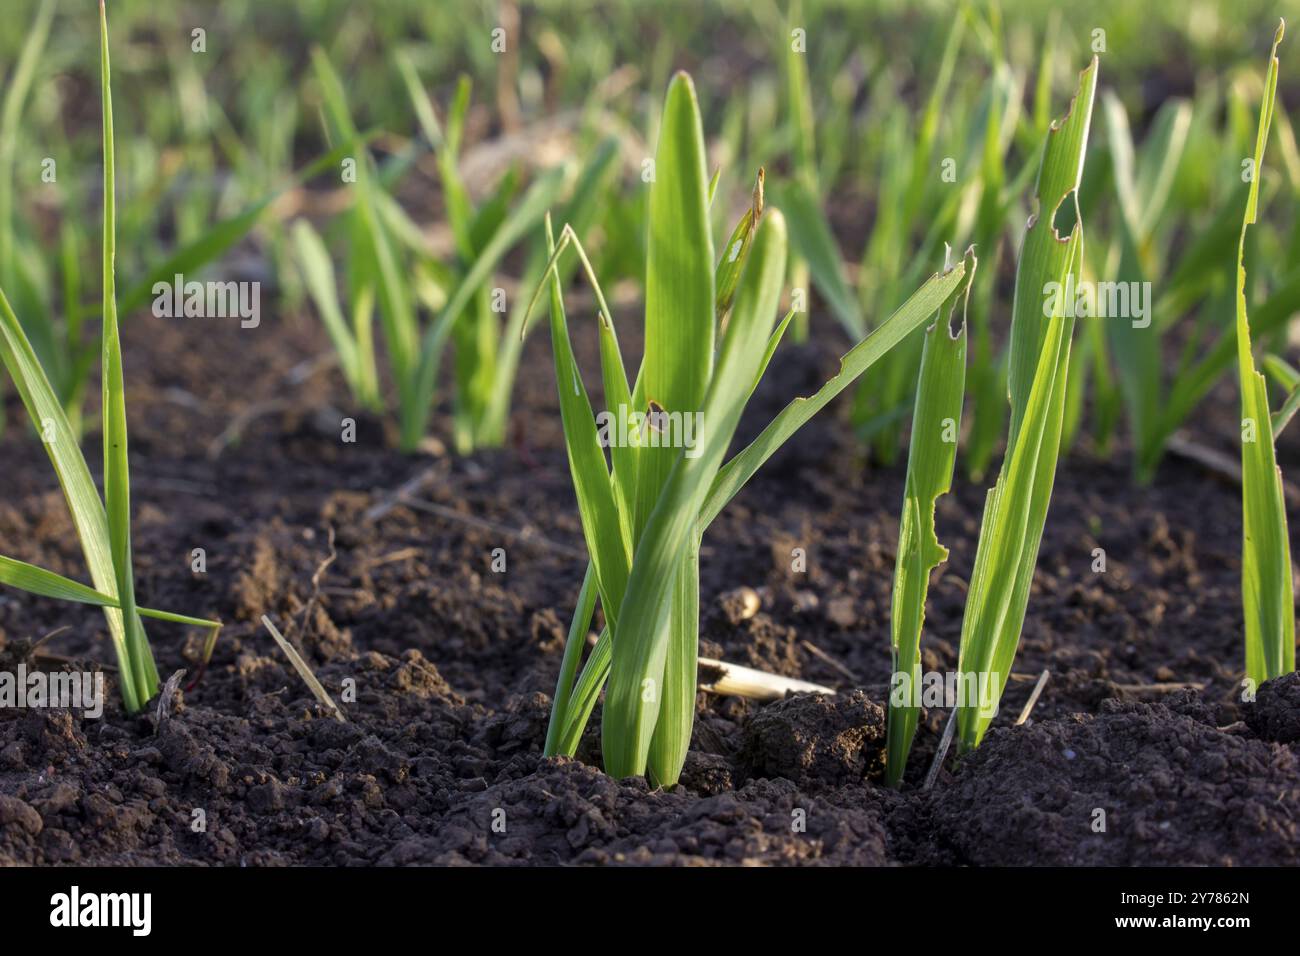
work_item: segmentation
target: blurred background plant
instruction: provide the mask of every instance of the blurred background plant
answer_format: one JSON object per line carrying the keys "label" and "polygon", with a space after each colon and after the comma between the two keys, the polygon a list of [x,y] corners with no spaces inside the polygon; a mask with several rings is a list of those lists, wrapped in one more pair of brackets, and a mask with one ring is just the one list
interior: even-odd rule
{"label": "blurred background plant", "polygon": [[[1030,210],[1028,194],[1054,101],[1072,91],[1072,64],[1098,53],[1104,67],[1082,213],[1090,224],[1083,277],[1152,282],[1151,327],[1084,320],[1073,352],[1063,448],[1130,460],[1136,480],[1151,481],[1166,449],[1191,440],[1184,423],[1233,369],[1231,242],[1245,196],[1242,164],[1250,155],[1262,38],[1279,14],[1300,13],[1294,0],[1055,3],[727,0],[704,3],[560,0],[429,3],[424,0],[179,3],[113,0],[118,98],[134,107],[119,118],[119,260],[124,324],[149,303],[152,281],[179,271],[263,282],[267,322],[321,323],[358,410],[397,409],[392,440],[412,450],[431,432],[461,451],[507,443],[524,296],[545,266],[539,218],[547,207],[582,231],[596,273],[616,308],[639,301],[644,280],[648,161],[662,108],[654,95],[680,67],[698,79],[710,170],[768,168],[769,202],[785,211],[792,243],[787,288],[797,315],[786,349],[816,337],[841,345],[885,319],[943,252],[974,243],[984,264],[972,294],[962,471],[979,478],[995,466],[1006,424],[1006,349],[1016,254]],[[0,279],[76,429],[94,392],[98,283],[93,266],[98,126],[93,107],[93,27],[74,0],[9,0],[0,45]],[[1300,193],[1300,155],[1286,105],[1297,100],[1297,72],[1282,69],[1276,117],[1278,174],[1263,184],[1262,216],[1248,250],[1255,345],[1286,358],[1288,322],[1300,304],[1300,226],[1293,203],[1267,200]],[[862,381],[848,411],[868,459],[888,465],[904,448],[923,340],[915,334]],[[750,200],[743,175],[728,176],[711,213],[718,240]],[[359,158],[361,190],[339,177],[339,156]]]}

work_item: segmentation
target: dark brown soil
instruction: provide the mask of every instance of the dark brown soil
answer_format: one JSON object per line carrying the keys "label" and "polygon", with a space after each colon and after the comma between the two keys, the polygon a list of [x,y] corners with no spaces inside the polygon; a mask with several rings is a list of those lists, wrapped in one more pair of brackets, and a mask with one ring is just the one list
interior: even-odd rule
{"label": "dark brown soil", "polygon": [[[257,332],[212,322],[135,317],[126,328],[139,592],[147,604],[227,622],[204,679],[156,715],[125,717],[113,688],[102,720],[64,711],[0,710],[0,863],[199,864],[633,863],[970,864],[1297,863],[1300,859],[1300,681],[1290,677],[1262,687],[1255,705],[1237,701],[1242,667],[1239,492],[1192,464],[1170,458],[1152,488],[1134,488],[1125,464],[1074,456],[1061,468],[1014,676],[987,742],[921,790],[945,714],[924,718],[902,792],[881,786],[885,691],[890,669],[888,611],[903,474],[864,466],[833,411],[813,423],[759,475],[709,532],[702,560],[702,653],[837,687],[841,695],[759,704],[704,694],[683,784],[672,793],[607,778],[592,762],[540,757],[552,689],[584,563],[544,336],[530,341],[516,398],[513,447],[463,458],[391,452],[379,421],[358,415],[358,441],[339,441],[347,400],[334,370],[310,364],[326,347],[314,326],[266,319]],[[71,524],[40,444],[12,426],[0,442],[5,492],[0,508],[0,552],[85,579]],[[96,611],[0,592],[0,659],[112,663],[103,621]],[[953,669],[985,487],[962,480],[938,509],[939,536],[953,552],[933,583],[924,648],[926,670]],[[833,347],[786,348],[741,429],[746,441],[793,395],[810,390],[834,370]],[[346,725],[323,713],[259,623],[271,615],[343,705]],[[157,622],[149,628],[163,675],[195,669],[200,637]],[[374,519],[368,512],[414,476],[426,477],[413,497]],[[1043,668],[1052,674],[1028,724],[1011,726]],[[726,595],[742,586],[758,592],[762,609],[746,620]],[[1232,436],[1232,390],[1203,429]],[[580,757],[596,760],[598,711]],[[191,573],[191,549],[206,550],[207,573]],[[793,547],[807,549],[807,572],[791,571]],[[491,571],[491,550],[506,548],[507,571]],[[1106,549],[1106,573],[1091,570],[1096,547]]]}

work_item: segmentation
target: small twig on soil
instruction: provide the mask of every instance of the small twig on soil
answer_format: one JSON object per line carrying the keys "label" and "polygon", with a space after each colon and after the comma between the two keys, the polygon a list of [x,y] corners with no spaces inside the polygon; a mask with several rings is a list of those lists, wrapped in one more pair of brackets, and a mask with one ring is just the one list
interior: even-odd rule
{"label": "small twig on soil", "polygon": [[790,693],[818,693],[832,695],[836,693],[833,689],[813,683],[786,677],[747,667],[707,658],[699,658],[700,689],[721,695],[736,696],[763,701],[780,700]]}
{"label": "small twig on soil", "polygon": [[1027,721],[1039,698],[1049,677],[1050,673],[1048,669],[1044,669],[1038,678],[1037,682],[1023,708],[1018,718],[1015,723],[1017,726],[1022,725]]}
{"label": "small twig on soil", "polygon": [[300,655],[278,630],[268,616],[264,614],[261,618],[263,624],[286,655],[295,669],[317,699],[330,710],[335,718],[341,722],[347,722],[345,717]]}
{"label": "small twig on soil", "polygon": [[841,674],[849,681],[854,684],[859,683],[857,677],[843,664],[808,640],[804,639],[800,643],[805,649]]}
{"label": "small twig on soil", "polygon": [[923,784],[923,790],[930,790],[937,779],[955,732],[957,721],[957,710],[955,707],[950,715],[942,735],[934,757]]}
{"label": "small twig on soil", "polygon": [[[1193,441],[1183,434],[1177,433],[1169,438],[1166,446],[1169,451],[1195,462],[1226,479],[1239,485],[1242,481],[1242,472],[1239,460],[1217,450]],[[1300,489],[1284,479],[1282,483],[1285,496],[1290,504],[1300,505]]]}
{"label": "small twig on soil", "polygon": [[406,502],[408,498],[428,485],[436,476],[436,467],[430,467],[423,470],[405,482],[386,497],[366,511],[363,517],[367,521],[374,521],[385,516],[397,506]]}
{"label": "small twig on soil", "polygon": [[1114,689],[1130,693],[1167,693],[1187,689],[1203,690],[1207,686],[1203,683],[1191,682],[1165,682],[1163,683],[1135,684],[1114,684]]}
{"label": "small twig on soil", "polygon": [[403,502],[407,507],[425,512],[523,542],[537,545],[578,560],[587,560],[587,552],[548,539],[530,528],[516,529],[495,522],[465,514],[448,507],[417,499],[409,499]]}
{"label": "small twig on soil", "polygon": [[[210,461],[219,458],[226,448],[239,440],[249,425],[257,419],[293,407],[289,399],[272,399],[262,402],[255,403],[236,415],[226,429],[208,445],[206,452]],[[337,363],[337,354],[328,352],[303,360],[292,367],[282,378],[282,384],[291,388],[298,386],[315,374],[331,367]]]}
{"label": "small twig on soil", "polygon": [[301,621],[300,629],[305,636],[311,624],[311,614],[321,595],[321,579],[324,573],[337,558],[337,551],[335,547],[335,531],[332,525],[327,525],[327,541],[329,552],[311,577],[312,593],[298,616]]}
{"label": "small twig on soil", "polygon": [[31,645],[30,652],[34,654],[44,644],[65,631],[70,630],[70,625],[63,625],[48,632],[36,640]]}
{"label": "small twig on soil", "polygon": [[349,599],[355,599],[368,597],[373,598],[375,593],[367,589],[337,586],[328,586],[322,588],[322,594]]}
{"label": "small twig on soil", "polygon": [[371,568],[403,561],[421,556],[422,552],[419,548],[411,547],[407,547],[383,556],[379,557],[367,562],[367,567]]}
{"label": "small twig on soil", "polygon": [[258,418],[289,408],[292,403],[286,399],[275,399],[253,404],[234,416],[227,428],[208,444],[206,453],[209,460],[216,460],[228,446],[238,441],[247,427]]}
{"label": "small twig on soil", "polygon": [[318,373],[334,367],[338,364],[338,356],[336,352],[331,351],[322,353],[302,360],[289,369],[284,378],[286,384],[297,386],[308,380]]}

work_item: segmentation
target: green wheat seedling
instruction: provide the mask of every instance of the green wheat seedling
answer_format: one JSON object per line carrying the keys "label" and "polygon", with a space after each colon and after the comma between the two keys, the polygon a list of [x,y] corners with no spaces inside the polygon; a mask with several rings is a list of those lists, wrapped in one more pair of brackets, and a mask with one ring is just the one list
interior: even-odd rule
{"label": "green wheat seedling", "polygon": [[[565,164],[545,170],[517,197],[518,176],[507,173],[478,208],[473,204],[456,168],[464,121],[469,105],[469,83],[463,80],[444,127],[440,122],[409,60],[397,60],[422,131],[435,151],[455,247],[455,261],[446,264],[430,255],[419,229],[385,189],[385,178],[369,155],[356,158],[356,196],[346,225],[349,250],[345,297],[341,302],[327,244],[304,219],[294,225],[296,254],[306,285],[335,348],[348,388],[362,408],[383,410],[372,324],[377,307],[397,396],[401,448],[413,451],[425,436],[443,353],[449,340],[455,345],[454,422],[456,448],[463,452],[504,442],[509,397],[520,357],[519,336],[525,311],[517,300],[502,329],[499,298],[488,281],[504,256],[535,227],[572,178]],[[322,49],[313,50],[313,63],[323,98],[326,129],[333,143],[358,140],[341,81]],[[579,176],[568,211],[579,224],[589,221],[615,152],[607,144]],[[546,253],[538,247],[528,261],[524,280],[534,286],[541,278]],[[417,317],[420,303],[436,314],[424,327]]]}
{"label": "green wheat seedling", "polygon": [[[807,288],[809,278],[827,303],[834,317],[853,340],[861,339],[865,323],[860,305],[848,281],[841,256],[828,220],[823,210],[819,183],[812,89],[805,51],[796,50],[790,39],[794,29],[804,22],[800,4],[791,5],[787,28],[778,32],[786,46],[782,60],[784,71],[790,128],[792,176],[774,192],[774,200],[786,216],[792,252],[790,270],[792,286]],[[793,336],[796,342],[804,342],[809,334],[807,309],[796,312]]]}
{"label": "green wheat seedling", "polygon": [[1242,419],[1242,514],[1243,518],[1242,595],[1245,622],[1246,672],[1248,681],[1256,687],[1265,680],[1295,671],[1295,620],[1292,569],[1282,477],[1276,461],[1266,379],[1256,370],[1251,351],[1251,325],[1247,314],[1245,258],[1248,228],[1256,221],[1263,159],[1275,107],[1279,62],[1277,54],[1284,32],[1284,22],[1279,23],[1271,50],[1254,151],[1253,175],[1246,201],[1236,260],[1236,331]]}
{"label": "green wheat seedling", "polygon": [[[1093,272],[1101,271],[1136,289],[1143,282],[1161,291],[1142,318],[1112,317],[1089,326],[1084,348],[1091,353],[1094,423],[1099,451],[1107,450],[1121,398],[1134,450],[1135,478],[1142,483],[1152,482],[1169,440],[1218,381],[1230,371],[1236,357],[1236,329],[1225,326],[1209,349],[1198,355],[1208,322],[1230,309],[1234,282],[1221,254],[1239,228],[1237,214],[1254,182],[1240,182],[1214,215],[1196,226],[1195,237],[1175,260],[1170,251],[1178,224],[1170,212],[1183,213],[1168,202],[1175,177],[1182,165],[1216,153],[1220,133],[1199,115],[1204,106],[1173,99],[1161,108],[1141,149],[1135,149],[1122,103],[1111,93],[1102,98],[1111,158],[1111,174],[1119,201],[1118,234]],[[1269,297],[1260,304],[1250,325],[1263,339],[1277,334],[1300,306],[1300,268],[1292,267],[1279,275]],[[1198,308],[1201,317],[1183,344],[1171,375],[1162,373],[1167,340],[1182,318]],[[1082,396],[1074,395],[1066,443],[1072,440]],[[1234,159],[1230,169],[1219,167],[1208,173],[1216,182],[1240,172]],[[1215,138],[1213,150],[1205,141]]]}
{"label": "green wheat seedling", "polygon": [[[510,400],[521,354],[526,308],[525,295],[516,296],[505,310],[487,284],[488,266],[495,266],[505,252],[534,230],[546,205],[558,197],[566,172],[560,167],[546,171],[514,206],[518,177],[514,169],[501,178],[491,195],[476,207],[457,167],[465,117],[470,104],[470,82],[463,76],[444,129],[410,59],[399,56],[398,63],[424,137],[434,150],[457,255],[456,272],[479,285],[463,285],[469,300],[459,315],[453,315],[451,335],[455,346],[454,435],[458,452],[504,444]],[[562,215],[575,230],[586,230],[592,223],[617,153],[615,140],[607,139],[595,150],[573,185]],[[542,279],[548,255],[543,243],[535,240],[528,250],[519,288],[533,290]]]}
{"label": "green wheat seedling", "polygon": [[969,292],[968,284],[959,331],[954,335],[950,327],[952,312],[958,304],[954,299],[925,333],[913,420],[897,554],[891,616],[894,685],[888,712],[886,779],[892,787],[900,783],[919,717],[917,691],[921,686],[920,643],[929,578],[934,568],[947,559],[948,551],[936,538],[934,517],[936,499],[949,491],[953,474],[966,377],[967,329],[964,312]]}
{"label": "green wheat seedling", "polygon": [[[573,356],[557,269],[548,269],[552,340],[566,445],[590,560],[566,645],[548,731],[547,754],[572,754],[607,680],[601,735],[605,768],[613,776],[648,775],[657,785],[674,785],[685,760],[695,713],[699,611],[699,557],[702,535],[726,503],[792,434],[914,329],[963,292],[973,268],[973,257],[931,278],[898,311],[844,356],[840,372],[812,397],[795,399],[744,451],[722,464],[740,416],[791,320],[792,313],[773,328],[787,262],[786,220],[779,210],[764,210],[760,188],[716,265],[709,225],[709,190],[701,122],[693,84],[684,73],[670,83],[663,114],[649,201],[650,229],[646,268],[645,353],[639,376],[629,385],[611,314],[577,235],[566,227],[555,246],[551,263],[572,246],[596,293],[602,379],[607,409],[632,441],[611,441],[598,425]],[[597,599],[606,624],[581,673],[578,667]],[[660,439],[687,422],[697,423],[689,444]],[[718,294],[728,295],[738,269],[728,315]]]}
{"label": "green wheat seedling", "polygon": [[[1034,195],[1035,209],[1022,242],[1014,295],[1008,374],[1011,415],[1007,450],[997,482],[988,494],[963,623],[958,668],[961,674],[976,674],[989,695],[958,702],[958,738],[963,750],[975,747],[983,737],[1004,688],[1019,641],[1054,480],[1059,451],[1074,321],[1063,305],[1068,281],[1078,277],[1084,239],[1078,199],[1099,67],[1096,57],[1080,75],[1078,90],[1065,116],[1049,128]],[[1051,304],[1051,316],[1045,319],[1045,300]]]}
{"label": "green wheat seedling", "polygon": [[[784,57],[791,130],[791,175],[776,183],[771,193],[787,217],[794,262],[791,282],[798,288],[810,281],[851,340],[862,337],[868,306],[879,311],[897,306],[922,279],[927,266],[955,238],[999,257],[1001,236],[1010,220],[1009,212],[1030,186],[1038,153],[1033,149],[1019,167],[1010,167],[1008,152],[1021,126],[1025,78],[1001,59],[997,16],[987,23],[976,7],[964,5],[932,27],[936,60],[918,73],[933,78],[920,118],[914,117],[895,85],[901,81],[886,68],[872,85],[868,110],[874,121],[856,150],[863,174],[879,183],[878,196],[892,199],[878,202],[860,262],[856,289],[849,281],[825,209],[813,144],[815,131],[824,141],[838,133],[822,122],[814,131],[806,54],[790,53]],[[889,355],[870,382],[855,391],[851,421],[860,438],[870,443],[872,458],[887,464],[895,460],[913,397],[923,349],[921,337],[914,336]],[[973,475],[982,474],[1003,427],[1005,370],[985,320],[993,288],[988,284],[976,293],[982,300],[971,335],[973,366],[969,377],[973,409],[966,461]],[[989,43],[990,76],[984,84],[952,83],[965,38],[972,23]],[[1035,118],[1047,99],[1040,72],[1040,86],[1035,95]],[[1051,38],[1043,46],[1050,63]],[[919,252],[909,256],[919,237]],[[796,320],[795,338],[804,325]]]}
{"label": "green wheat seedling", "polygon": [[210,631],[205,654],[209,653],[221,623],[139,607],[135,597],[130,526],[130,494],[125,403],[114,272],[115,240],[115,174],[108,29],[102,0],[100,14],[103,139],[103,283],[102,376],[104,496],[101,500],[68,418],[4,292],[0,289],[0,356],[17,389],[34,427],[41,435],[63,489],[93,581],[92,587],[10,558],[0,558],[0,582],[41,596],[100,606],[104,610],[117,658],[123,701],[128,712],[138,712],[158,691],[158,674],[140,617],[145,617],[202,627]]}

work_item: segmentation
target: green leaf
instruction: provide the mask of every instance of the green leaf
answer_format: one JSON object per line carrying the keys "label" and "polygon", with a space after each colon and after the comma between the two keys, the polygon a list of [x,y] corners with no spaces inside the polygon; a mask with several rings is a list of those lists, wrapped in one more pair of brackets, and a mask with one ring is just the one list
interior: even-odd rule
{"label": "green leaf", "polygon": [[1300,372],[1279,356],[1271,353],[1264,356],[1263,363],[1265,373],[1287,392],[1283,406],[1272,415],[1272,434],[1275,441],[1300,407]]}
{"label": "green leaf", "polygon": [[975,270],[973,255],[965,279],[965,293],[961,296],[963,312],[960,330],[955,336],[950,331],[951,317],[957,306],[957,295],[947,301],[926,333],[917,388],[899,536],[891,613],[891,635],[894,665],[888,719],[886,777],[891,786],[900,784],[920,713],[920,644],[930,572],[947,558],[948,550],[936,539],[934,515],[936,499],[950,490],[954,468],[965,381],[967,334],[964,312]]}
{"label": "green leaf", "polygon": [[[516,296],[502,339],[493,394],[482,430],[482,440],[490,445],[504,442],[506,421],[523,343],[527,310],[522,296]],[[618,141],[612,138],[604,139],[579,174],[560,218],[577,235],[585,234],[590,228],[604,198],[606,185],[618,155]],[[520,289],[534,288],[542,278],[547,257],[544,245],[534,245],[525,266]],[[571,275],[573,266],[559,267],[562,286]]]}
{"label": "green leaf", "polygon": [[1279,64],[1277,52],[1284,33],[1284,23],[1279,23],[1271,50],[1254,151],[1254,171],[1246,203],[1237,255],[1236,330],[1241,397],[1242,435],[1242,498],[1243,520],[1242,593],[1245,623],[1246,673],[1254,685],[1295,670],[1295,624],[1293,582],[1285,500],[1272,440],[1266,379],[1256,370],[1251,352],[1251,329],[1247,313],[1245,255],[1248,227],[1256,222],[1263,161],[1275,104]]}
{"label": "green leaf", "polygon": [[612,658],[612,640],[609,628],[604,627],[577,680],[570,698],[563,733],[558,743],[556,752],[572,756],[575,752],[609,674]]}
{"label": "green leaf", "polygon": [[786,215],[789,224],[792,248],[807,262],[813,282],[830,307],[837,320],[853,339],[862,337],[865,327],[860,307],[845,275],[843,262],[828,222],[816,196],[802,182],[794,181],[782,185],[776,190],[775,203]]}
{"label": "green leaf", "polygon": [[[551,338],[566,447],[584,533],[606,617],[612,626],[619,615],[628,578],[631,559],[630,547],[624,537],[613,488],[589,399],[574,357],[569,337],[558,275],[552,265],[549,277],[551,304]],[[548,227],[548,247],[553,240]]]}
{"label": "green leaf", "polygon": [[[64,409],[48,380],[7,298],[0,290],[0,358],[11,376],[35,429],[41,436],[59,480],[78,534],[95,589],[116,599],[117,589],[105,509]],[[124,623],[120,610],[106,609],[105,614],[121,674],[123,698],[129,712],[137,711],[145,702],[139,699],[134,682],[126,678],[132,673]]]}
{"label": "green leaf", "polygon": [[[120,603],[116,598],[98,591],[81,583],[21,561],[0,556],[0,583],[40,596],[106,608],[120,609]],[[137,609],[140,615],[156,619],[206,628],[221,628],[221,623],[214,620],[202,619],[142,607]]]}
{"label": "green leaf", "polygon": [[36,595],[55,599],[115,608],[121,606],[116,598],[102,593],[86,585],[15,559],[0,556],[0,583],[23,590]]}
{"label": "green leaf", "polygon": [[125,394],[118,327],[115,280],[115,174],[113,124],[108,36],[105,8],[100,2],[103,139],[103,320],[101,352],[104,476],[104,501],[107,517],[108,539],[118,598],[124,623],[129,670],[122,673],[121,680],[133,682],[136,699],[142,705],[158,692],[158,673],[136,608],[131,537],[130,488]]}
{"label": "green leaf", "polygon": [[553,756],[563,753],[571,755],[562,745],[563,732],[569,721],[570,704],[575,678],[593,616],[597,597],[594,564],[588,563],[567,637],[560,673],[557,681],[544,749],[544,756]]}
{"label": "green leaf", "polygon": [[[646,774],[658,720],[668,721],[654,750],[659,760],[685,753],[694,710],[693,693],[688,708],[682,696],[665,688],[682,686],[688,648],[678,647],[671,656],[675,673],[665,674],[672,637],[671,594],[679,584],[679,569],[696,532],[697,517],[740,418],[773,324],[786,262],[785,218],[774,210],[764,217],[752,248],[714,374],[700,411],[700,424],[694,458],[675,450],[673,467],[638,542],[618,625],[613,634],[613,656],[602,725],[602,748],[607,772],[616,777]],[[660,762],[651,768],[656,783],[675,784],[681,766]],[[703,313],[712,328],[712,250],[704,269],[710,294]],[[665,163],[658,164],[662,183]],[[699,200],[704,198],[702,174]],[[688,666],[696,667],[692,653]]]}
{"label": "green leaf", "polygon": [[[963,750],[978,745],[1000,700],[1018,644],[1055,475],[1066,397],[1073,319],[1066,315],[1065,292],[1080,273],[1083,232],[1077,201],[1096,87],[1097,58],[1080,74],[1078,90],[1065,117],[1050,126],[1035,193],[1035,210],[1024,236],[1017,273],[1011,332],[1009,379],[1011,419],[1007,453],[998,478],[987,499],[963,623],[958,672],[975,675],[981,689],[977,700],[958,701],[958,736]],[[1064,237],[1058,234],[1058,213],[1072,212],[1073,226]],[[1044,295],[1052,306],[1045,322]]]}
{"label": "green leaf", "polygon": [[[701,408],[713,367],[715,325],[714,252],[708,212],[708,183],[702,127],[694,85],[688,75],[679,72],[670,84],[664,107],[649,200],[649,242],[646,269],[645,314],[645,353],[637,393],[638,411],[654,404],[670,414],[692,414]],[[633,530],[640,535],[677,456],[673,448],[651,447],[640,450]]]}
{"label": "green leaf", "polygon": [[648,775],[657,784],[671,786],[677,782],[684,765],[692,735],[696,704],[698,672],[699,598],[699,561],[700,537],[697,531],[692,535],[673,575],[673,588],[670,594],[668,632],[662,682],[662,699],[647,758]]}
{"label": "green leaf", "polygon": [[[644,424],[632,421],[633,399],[630,393],[625,368],[610,309],[591,263],[580,240],[570,226],[565,225],[564,242],[572,244],[593,291],[598,307],[599,350],[607,416],[606,430],[620,428],[620,422],[624,421],[630,433],[635,426],[636,434],[644,434]],[[641,449],[639,439],[632,441],[629,434],[629,441],[605,441],[610,449],[614,490],[623,534],[630,551],[635,540],[633,525]]]}
{"label": "green leaf", "polygon": [[[428,410],[420,401],[416,384],[419,343],[416,315],[409,283],[400,262],[382,210],[382,185],[368,151],[356,157],[356,212],[363,255],[370,257],[368,268],[375,277],[381,323],[399,396],[399,416],[403,450],[413,450],[423,436]],[[335,143],[357,143],[361,140],[351,117],[342,83],[324,51],[317,47],[312,49],[312,62],[323,97],[325,121]]]}
{"label": "green leaf", "polygon": [[338,355],[341,369],[354,397],[362,398],[362,376],[356,339],[339,306],[336,277],[328,251],[322,239],[305,219],[294,222],[292,233],[298,261],[307,290],[315,304]]}
{"label": "green leaf", "polygon": [[[1111,316],[1105,322],[1110,354],[1127,411],[1129,430],[1136,453],[1134,463],[1140,481],[1150,477],[1142,464],[1151,459],[1151,447],[1155,443],[1160,407],[1162,361],[1157,327],[1150,321],[1140,326],[1127,316]],[[1119,199],[1120,217],[1120,258],[1115,280],[1124,284],[1148,282],[1150,278],[1141,252],[1147,239],[1142,226],[1146,196],[1138,193],[1134,147],[1123,105],[1110,90],[1101,97],[1107,126],[1113,174]]]}
{"label": "green leaf", "polygon": [[963,261],[946,272],[932,276],[892,315],[842,357],[840,371],[812,396],[796,398],[772,421],[754,441],[729,461],[715,479],[701,514],[701,527],[706,528],[723,508],[771,456],[804,424],[909,334],[933,316],[941,306],[962,288],[970,264]]}
{"label": "green leaf", "polygon": [[716,314],[720,333],[725,330],[732,303],[764,206],[764,170],[760,167],[757,176],[750,207],[745,211],[726,244],[715,274],[716,304]]}
{"label": "green leaf", "polygon": [[411,417],[404,442],[407,447],[412,447],[424,433],[436,386],[437,372],[446,340],[463,311],[490,276],[503,257],[539,222],[560,193],[569,173],[566,166],[550,168],[538,176],[479,253],[456,289],[444,310],[426,330],[421,345],[412,398]]}

